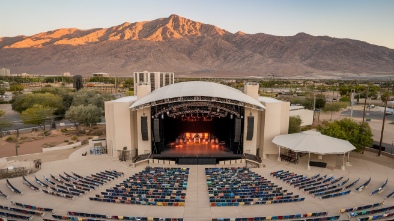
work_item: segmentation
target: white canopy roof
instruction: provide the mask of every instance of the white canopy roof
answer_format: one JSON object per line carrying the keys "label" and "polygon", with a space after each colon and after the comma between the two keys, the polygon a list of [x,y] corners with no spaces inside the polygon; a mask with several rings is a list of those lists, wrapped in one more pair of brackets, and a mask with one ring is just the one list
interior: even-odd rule
{"label": "white canopy roof", "polygon": [[220,98],[234,100],[252,105],[253,106],[258,109],[265,109],[264,105],[263,105],[258,101],[236,89],[228,86],[216,83],[211,82],[193,81],[188,82],[183,82],[169,85],[155,90],[148,95],[138,100],[131,105],[130,108],[136,108],[141,105],[147,104],[161,100],[193,96]]}
{"label": "white canopy roof", "polygon": [[287,148],[292,150],[296,152],[305,152],[318,154],[322,155],[329,154],[343,154],[355,149],[355,147],[348,141],[331,137],[329,136],[323,135],[319,132],[315,131],[305,131],[300,133],[281,135],[276,136],[272,141],[275,144],[281,147]]}

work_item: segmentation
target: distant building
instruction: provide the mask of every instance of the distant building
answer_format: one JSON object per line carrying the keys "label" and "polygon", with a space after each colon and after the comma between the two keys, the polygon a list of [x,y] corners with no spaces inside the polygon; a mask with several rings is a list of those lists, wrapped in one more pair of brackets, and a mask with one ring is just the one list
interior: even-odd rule
{"label": "distant building", "polygon": [[0,70],[0,76],[10,76],[10,69],[2,68]]}
{"label": "distant building", "polygon": [[109,74],[107,73],[93,73],[92,76],[95,77],[109,77]]}
{"label": "distant building", "polygon": [[151,88],[151,91],[155,91],[154,90],[171,84],[174,84],[174,73],[172,72],[152,72],[145,71],[141,72],[135,72],[133,73],[134,79],[134,93],[137,94],[137,85],[144,84],[150,84]]}
{"label": "distant building", "polygon": [[97,82],[89,82],[83,85],[85,86],[83,87],[93,89],[96,91],[104,92],[113,94],[117,92],[117,89],[114,84],[108,84]]}
{"label": "distant building", "polygon": [[72,76],[71,75],[71,73],[69,72],[65,72],[64,71],[63,76],[68,77]]}

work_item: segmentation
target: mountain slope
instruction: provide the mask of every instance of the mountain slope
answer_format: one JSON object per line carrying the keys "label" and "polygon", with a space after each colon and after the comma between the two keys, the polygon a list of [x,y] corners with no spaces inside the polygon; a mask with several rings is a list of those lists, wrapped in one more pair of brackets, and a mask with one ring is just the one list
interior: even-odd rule
{"label": "mountain slope", "polygon": [[118,26],[86,30],[72,29],[60,29],[29,36],[5,37],[0,39],[0,67],[10,68],[12,73],[57,74],[68,72],[75,74],[89,75],[96,72],[107,72],[113,75],[130,75],[134,71],[148,70],[155,71],[173,71],[180,75],[199,76],[264,76],[272,74],[279,76],[302,76],[307,77],[313,74],[349,73],[374,75],[379,74],[394,75],[394,50],[354,40],[333,38],[325,36],[316,37],[303,33],[288,37],[274,36],[261,33],[255,34],[247,34],[240,32],[234,34],[214,26],[197,22],[176,15],[172,15],[167,18],[133,23],[124,23]]}

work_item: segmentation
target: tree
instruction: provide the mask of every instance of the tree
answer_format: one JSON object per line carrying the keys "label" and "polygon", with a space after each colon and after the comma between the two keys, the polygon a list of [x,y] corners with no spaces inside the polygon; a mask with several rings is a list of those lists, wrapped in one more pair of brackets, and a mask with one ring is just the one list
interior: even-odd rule
{"label": "tree", "polygon": [[29,108],[22,112],[21,117],[23,123],[26,124],[32,124],[40,126],[44,131],[45,129],[45,121],[48,120],[53,119],[53,113],[55,110],[54,108],[48,107],[38,104],[34,104],[33,106]]}
{"label": "tree", "polygon": [[289,121],[289,123],[288,134],[297,133],[301,131],[301,125],[302,121],[300,117],[301,116],[290,116]]}
{"label": "tree", "polygon": [[22,94],[17,96],[13,104],[12,105],[12,109],[20,113],[21,113],[29,108],[33,107],[36,103],[43,106],[52,108],[57,111],[61,111],[64,107],[62,102],[62,98],[58,95],[53,94],[49,93],[44,93],[46,94]]}
{"label": "tree", "polygon": [[348,140],[351,144],[355,146],[357,151],[362,151],[366,147],[372,146],[373,141],[372,137],[373,135],[371,129],[368,123],[364,122],[357,123],[353,120],[349,118],[347,118],[337,121],[338,120],[329,123],[321,129],[321,133],[325,135],[341,139]]}
{"label": "tree", "polygon": [[10,91],[15,92],[19,92],[23,91],[24,87],[23,85],[19,84],[11,84],[10,87]]}
{"label": "tree", "polygon": [[108,101],[114,99],[114,95],[106,93],[102,93],[92,90],[86,89],[82,89],[77,92],[74,95],[72,106],[76,106],[83,105],[87,106],[87,105],[91,104],[95,106],[100,107],[103,111],[104,109],[104,101]]}
{"label": "tree", "polygon": [[381,154],[383,135],[385,123],[386,113],[387,107],[387,103],[390,99],[390,94],[387,92],[383,92],[385,93],[381,94],[381,99],[384,103],[384,110],[382,126],[381,133],[380,141],[379,145],[379,149],[378,156],[381,156]]}
{"label": "tree", "polygon": [[323,109],[322,108],[323,112],[331,112],[330,122],[331,120],[332,122],[332,118],[333,112],[337,112],[341,110],[342,108],[346,108],[347,107],[347,103],[345,102],[329,102],[331,103],[326,103],[324,108]]}
{"label": "tree", "polygon": [[90,127],[94,124],[96,124],[101,121],[101,119],[103,112],[101,108],[90,104],[86,106],[82,105],[76,106],[71,106],[69,110],[66,113],[66,119],[67,119],[74,123],[74,124],[77,128],[78,129],[79,124],[83,124]]}
{"label": "tree", "polygon": [[6,112],[4,110],[0,110],[0,132],[2,129],[3,128],[11,126],[11,123],[7,120],[3,119],[3,118],[6,114]]}

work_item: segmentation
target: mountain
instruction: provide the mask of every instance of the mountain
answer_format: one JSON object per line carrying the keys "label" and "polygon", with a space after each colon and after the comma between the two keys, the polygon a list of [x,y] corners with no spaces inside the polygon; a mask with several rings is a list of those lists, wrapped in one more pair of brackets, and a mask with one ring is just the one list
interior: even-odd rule
{"label": "mountain", "polygon": [[303,33],[299,33],[294,36],[275,36],[261,33],[253,34],[248,34],[241,32],[233,33],[209,24],[205,24],[175,15],[171,15],[167,18],[161,18],[156,20],[122,24],[115,27],[80,30],[75,28],[61,29],[45,32],[30,36],[0,37],[0,67],[10,68],[12,73],[53,74],[61,74],[66,71],[75,74],[87,75],[98,72],[106,72],[113,76],[126,76],[135,71],[173,71],[178,76],[191,76],[195,77],[212,76],[269,76],[267,75],[310,77],[317,76],[376,75],[394,75],[394,50],[360,41],[348,39],[341,39],[324,36],[314,36]]}

